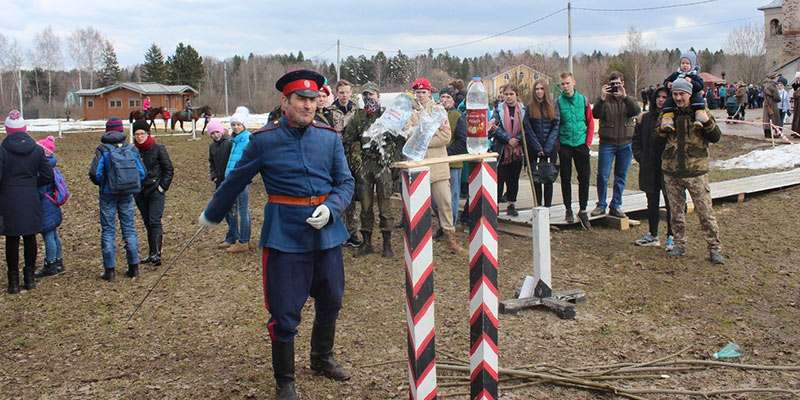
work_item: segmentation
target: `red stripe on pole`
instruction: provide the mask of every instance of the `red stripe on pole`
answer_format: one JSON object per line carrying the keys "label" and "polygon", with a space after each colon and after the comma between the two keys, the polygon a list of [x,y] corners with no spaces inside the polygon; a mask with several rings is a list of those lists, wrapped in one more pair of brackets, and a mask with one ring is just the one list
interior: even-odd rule
{"label": "red stripe on pole", "polygon": [[495,315],[491,311],[486,304],[482,304],[474,313],[470,318],[469,323],[470,325],[474,324],[477,319],[480,318],[481,313],[487,316],[490,320],[495,328],[499,327],[499,321]]}

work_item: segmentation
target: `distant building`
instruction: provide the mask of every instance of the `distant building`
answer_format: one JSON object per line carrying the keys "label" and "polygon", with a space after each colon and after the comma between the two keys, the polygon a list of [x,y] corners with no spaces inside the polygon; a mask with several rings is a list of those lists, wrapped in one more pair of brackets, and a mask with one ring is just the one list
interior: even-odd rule
{"label": "distant building", "polygon": [[100,120],[115,117],[122,119],[127,119],[131,111],[141,110],[143,98],[150,96],[150,107],[164,107],[172,113],[185,109],[185,100],[197,95],[198,91],[187,85],[165,85],[157,83],[139,83],[125,82],[94,89],[85,89],[77,91],[77,95],[81,97],[81,103],[84,120]]}
{"label": "distant building", "polygon": [[766,54],[767,70],[773,72],[782,72],[778,69],[785,70],[792,69],[786,67],[794,67],[788,75],[784,73],[785,77],[791,79],[797,69],[797,59],[800,55],[800,0],[775,0],[757,9],[764,13],[764,37]]}
{"label": "distant building", "polygon": [[484,78],[482,80],[490,96],[490,101],[495,99],[500,93],[500,89],[504,84],[513,83],[518,86],[523,93],[519,93],[519,95],[525,94],[529,95],[536,80],[543,79],[550,81],[550,77],[526,65],[520,64]]}

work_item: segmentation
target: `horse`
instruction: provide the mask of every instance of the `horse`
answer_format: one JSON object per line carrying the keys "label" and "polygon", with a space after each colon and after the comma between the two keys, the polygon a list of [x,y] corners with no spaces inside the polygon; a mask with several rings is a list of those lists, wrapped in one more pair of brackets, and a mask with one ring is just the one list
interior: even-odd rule
{"label": "horse", "polygon": [[155,120],[156,116],[161,116],[165,123],[165,131],[167,128],[167,118],[164,113],[166,108],[162,107],[150,107],[145,114],[145,112],[141,110],[136,110],[131,112],[129,116],[129,122],[132,123],[136,120],[141,120],[143,119],[149,122],[150,127],[153,128],[154,133],[158,132],[157,131]]}
{"label": "horse", "polygon": [[186,132],[183,126],[183,122],[189,122],[196,121],[202,117],[205,119],[201,134],[204,133],[209,120],[213,114],[210,106],[207,105],[191,109],[191,115],[186,111],[180,111],[176,112],[172,115],[171,130],[175,129],[176,122],[179,122],[182,132],[186,133]]}

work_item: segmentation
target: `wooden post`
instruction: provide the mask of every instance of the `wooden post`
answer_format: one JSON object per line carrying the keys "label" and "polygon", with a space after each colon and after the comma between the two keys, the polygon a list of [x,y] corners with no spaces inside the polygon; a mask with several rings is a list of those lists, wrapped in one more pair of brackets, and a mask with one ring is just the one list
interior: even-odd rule
{"label": "wooden post", "polygon": [[58,137],[59,139],[63,139],[62,127],[60,119],[58,121]]}
{"label": "wooden post", "polygon": [[414,400],[423,400],[436,399],[437,395],[434,314],[434,303],[433,252],[431,218],[431,187],[429,166],[401,170],[402,181],[404,254],[405,264],[407,332],[409,384],[409,399]]}
{"label": "wooden post", "polygon": [[472,400],[498,399],[499,362],[498,339],[499,324],[498,315],[498,296],[497,281],[498,277],[497,194],[497,160],[492,158],[476,163],[469,177],[469,217],[471,229],[469,239],[469,273],[470,295],[469,303],[470,323],[470,391]]}
{"label": "wooden post", "polygon": [[543,298],[552,296],[551,262],[550,243],[549,214],[549,208],[543,207],[537,207],[532,210],[533,216],[532,232],[533,244],[532,248],[533,258],[533,275],[526,277],[518,297],[520,299],[533,296]]}

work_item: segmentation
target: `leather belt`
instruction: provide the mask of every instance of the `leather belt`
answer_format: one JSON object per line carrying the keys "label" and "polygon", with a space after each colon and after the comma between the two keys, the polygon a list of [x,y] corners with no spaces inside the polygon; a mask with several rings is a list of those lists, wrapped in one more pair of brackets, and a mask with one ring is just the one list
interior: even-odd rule
{"label": "leather belt", "polygon": [[297,197],[285,195],[273,194],[268,194],[268,203],[284,205],[309,206],[317,206],[323,203],[330,196],[327,194],[318,196],[302,197]]}

